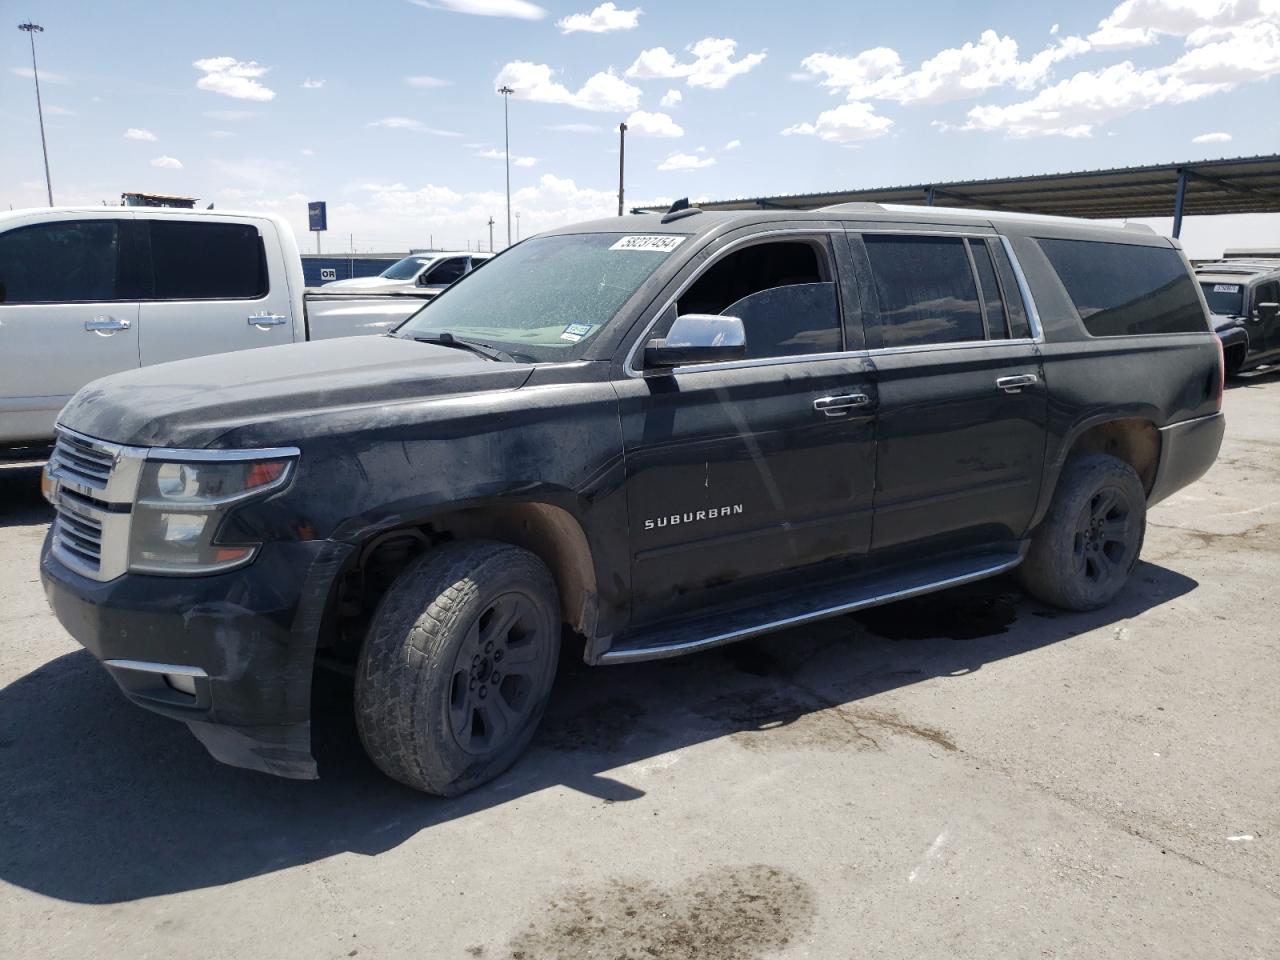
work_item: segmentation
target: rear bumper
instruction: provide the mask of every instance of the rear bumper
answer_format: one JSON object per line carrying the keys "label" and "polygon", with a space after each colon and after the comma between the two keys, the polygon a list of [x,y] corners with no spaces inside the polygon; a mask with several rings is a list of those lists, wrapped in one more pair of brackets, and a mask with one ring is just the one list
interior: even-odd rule
{"label": "rear bumper", "polygon": [[1147,502],[1152,506],[1202,477],[1216,460],[1225,431],[1225,416],[1220,412],[1211,415],[1169,425],[1160,429],[1161,449],[1158,471]]}
{"label": "rear bumper", "polygon": [[221,762],[293,778],[315,778],[315,764],[310,751],[310,698],[313,661],[320,620],[333,578],[351,548],[321,541],[267,544],[250,567],[220,576],[168,577],[128,574],[104,583],[82,577],[52,556],[47,537],[41,557],[41,578],[52,610],[69,633],[104,665],[127,698],[146,709],[186,722],[212,755]]}

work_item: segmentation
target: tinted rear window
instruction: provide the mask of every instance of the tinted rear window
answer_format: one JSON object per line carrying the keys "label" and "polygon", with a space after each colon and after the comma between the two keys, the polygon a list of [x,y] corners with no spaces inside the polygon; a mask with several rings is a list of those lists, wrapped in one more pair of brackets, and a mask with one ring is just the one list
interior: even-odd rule
{"label": "tinted rear window", "polygon": [[982,340],[986,337],[974,274],[964,242],[961,238],[908,237],[866,235],[864,239],[871,265],[879,302],[884,347],[889,347]]}
{"label": "tinted rear window", "polygon": [[1112,336],[1207,331],[1207,322],[1192,279],[1180,255],[1173,248],[1075,240],[1041,239],[1037,241],[1064,285],[1091,336]]}
{"label": "tinted rear window", "polygon": [[267,296],[268,284],[265,251],[257,228],[249,224],[157,220],[149,222],[154,273],[154,298],[164,300],[255,299]]}

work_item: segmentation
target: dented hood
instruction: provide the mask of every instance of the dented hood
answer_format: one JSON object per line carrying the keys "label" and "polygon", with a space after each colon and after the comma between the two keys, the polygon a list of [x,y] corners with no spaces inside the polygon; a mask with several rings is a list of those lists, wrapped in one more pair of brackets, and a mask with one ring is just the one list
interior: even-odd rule
{"label": "dented hood", "polygon": [[534,369],[528,364],[497,362],[463,350],[389,337],[365,336],[261,348],[160,364],[99,379],[82,388],[61,411],[59,424],[87,435],[118,443],[145,446],[205,447],[214,444],[218,437],[238,427],[323,411],[520,387]]}

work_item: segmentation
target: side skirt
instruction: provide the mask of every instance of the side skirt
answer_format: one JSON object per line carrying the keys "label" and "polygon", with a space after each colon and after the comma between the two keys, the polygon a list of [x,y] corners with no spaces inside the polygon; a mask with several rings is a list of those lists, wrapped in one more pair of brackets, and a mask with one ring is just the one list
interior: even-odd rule
{"label": "side skirt", "polygon": [[977,554],[886,575],[821,585],[799,592],[793,591],[775,600],[733,612],[705,614],[660,627],[649,627],[623,637],[595,661],[600,664],[615,664],[673,657],[701,651],[759,635],[985,579],[1010,570],[1022,562],[1029,545],[1023,541],[1015,550]]}

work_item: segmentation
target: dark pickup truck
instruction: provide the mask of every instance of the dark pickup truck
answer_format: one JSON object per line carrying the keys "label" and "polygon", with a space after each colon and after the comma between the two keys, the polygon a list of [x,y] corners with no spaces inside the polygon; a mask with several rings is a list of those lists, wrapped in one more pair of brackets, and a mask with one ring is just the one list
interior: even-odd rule
{"label": "dark pickup truck", "polygon": [[1141,552],[1147,507],[1201,476],[1215,460],[1223,433],[1223,358],[1199,287],[1177,244],[1145,230],[1013,215],[854,204],[810,212],[707,213],[694,208],[580,224],[523,241],[453,286],[388,336],[277,347],[153,366],[87,385],[64,409],[44,489],[58,510],[40,560],[44,586],[56,615],[138,705],[185,721],[218,760],[292,777],[313,777],[309,695],[317,659],[353,665],[357,724],[368,753],[388,775],[429,793],[456,794],[497,775],[525,749],[543,712],[566,631],[581,638],[590,665],[672,656],[1018,569],[1028,592],[1074,610],[1099,608],[1122,589]]}

